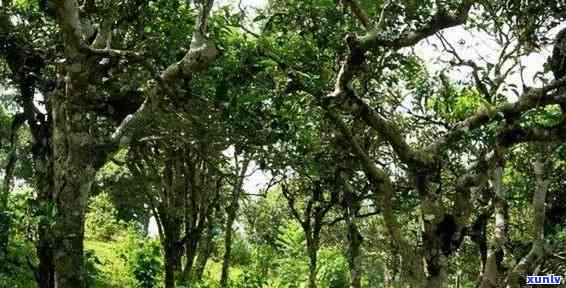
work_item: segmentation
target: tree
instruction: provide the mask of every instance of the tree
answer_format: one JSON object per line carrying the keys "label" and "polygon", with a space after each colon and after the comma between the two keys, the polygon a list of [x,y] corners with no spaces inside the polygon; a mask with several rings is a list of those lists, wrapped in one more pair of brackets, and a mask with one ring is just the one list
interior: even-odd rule
{"label": "tree", "polygon": [[250,155],[241,160],[239,158],[240,154],[239,147],[237,147],[233,157],[235,173],[237,173],[231,188],[231,192],[229,204],[226,208],[226,221],[224,227],[225,236],[224,241],[224,252],[220,282],[220,285],[224,287],[228,285],[229,267],[230,263],[232,239],[233,225],[238,212],[240,199],[242,195],[244,182],[250,162]]}
{"label": "tree", "polygon": [[[542,57],[564,17],[564,2],[545,2],[461,0],[447,1],[287,0],[266,2],[265,9],[247,10],[241,4],[213,6],[213,1],[86,1],[66,0],[34,1],[0,1],[0,81],[15,94],[2,106],[13,105],[1,123],[4,175],[0,204],[2,219],[12,212],[13,183],[34,183],[35,199],[30,205],[50,217],[38,217],[38,283],[43,287],[86,287],[83,253],[84,213],[102,167],[110,161],[120,164],[126,173],[117,181],[105,181],[99,188],[125,199],[120,211],[139,211],[140,222],[151,213],[157,218],[165,257],[165,287],[174,287],[178,281],[193,284],[204,272],[216,226],[224,225],[225,251],[221,283],[228,284],[233,227],[241,204],[255,200],[243,196],[242,184],[249,163],[274,178],[287,205],[291,215],[303,229],[307,250],[294,249],[293,257],[309,257],[309,287],[316,287],[318,249],[346,242],[351,287],[360,287],[370,262],[385,264],[385,286],[437,287],[466,285],[518,287],[527,274],[559,270],[564,248],[562,184],[564,117],[566,79],[545,73],[556,67],[557,59],[540,68],[528,57]],[[248,232],[254,249],[258,241],[276,247],[277,229],[267,233]],[[244,160],[233,170],[223,152],[231,146]],[[135,196],[116,191],[133,178],[142,192]],[[478,56],[473,54],[477,41],[492,43]],[[31,145],[17,141],[21,131],[29,131]],[[383,243],[370,248],[380,232],[384,231]],[[14,243],[6,240],[0,250],[4,255]],[[266,223],[248,220],[251,231]],[[261,277],[278,278],[262,271]],[[322,227],[343,222],[345,226]]]}

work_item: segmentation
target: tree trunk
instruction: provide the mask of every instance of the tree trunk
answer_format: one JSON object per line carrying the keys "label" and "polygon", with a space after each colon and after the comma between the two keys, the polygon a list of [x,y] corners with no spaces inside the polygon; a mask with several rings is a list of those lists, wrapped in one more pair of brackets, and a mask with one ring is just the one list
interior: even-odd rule
{"label": "tree trunk", "polygon": [[[537,183],[537,187],[533,197],[532,205],[534,213],[533,222],[534,233],[533,237],[532,246],[530,252],[520,260],[518,264],[508,273],[507,280],[507,288],[519,288],[525,280],[525,275],[534,274],[536,273],[531,273],[536,265],[544,255],[544,242],[545,238],[544,233],[544,226],[546,214],[545,211],[546,197],[548,185],[548,180],[545,179],[545,169],[546,162],[541,157],[535,162],[534,169]],[[547,152],[547,148],[542,150]]]}
{"label": "tree trunk", "polygon": [[[167,211],[165,207],[160,207],[160,218],[162,222],[162,232],[164,233],[163,242],[165,265],[165,278],[164,280],[165,288],[174,288],[176,285],[176,275],[181,266],[181,257],[183,253],[183,248],[181,244],[180,233],[180,229],[182,221],[174,215],[168,212],[175,212],[173,211]],[[170,209],[174,209],[172,206]]]}
{"label": "tree trunk", "polygon": [[13,174],[17,158],[16,157],[16,147],[15,140],[17,137],[17,128],[14,128],[14,123],[16,123],[15,116],[14,118],[10,135],[10,144],[7,162],[4,172],[4,177],[0,192],[0,260],[7,256],[12,218],[8,210],[9,197],[11,190]]}
{"label": "tree trunk", "polygon": [[390,259],[387,260],[384,269],[384,287],[388,288],[391,287],[395,287],[395,283],[399,281],[400,264],[400,254],[398,250],[397,244],[390,240]]}
{"label": "tree trunk", "polygon": [[193,268],[197,252],[200,235],[195,235],[192,237],[190,237],[186,246],[186,257],[185,268],[183,269],[183,273],[182,282],[185,283],[190,284],[193,279]]}
{"label": "tree trunk", "polygon": [[220,285],[222,287],[227,287],[228,280],[229,274],[229,265],[231,253],[232,233],[232,226],[234,222],[236,214],[235,208],[228,211],[228,216],[226,220],[225,227],[225,235],[224,244],[225,252],[223,256],[223,261],[221,274]]}
{"label": "tree trunk", "polygon": [[[50,224],[48,218],[43,218],[38,224],[38,235],[37,252],[39,263],[38,267],[39,279],[38,287],[43,288],[55,288],[55,277],[53,247],[53,232]],[[51,189],[52,185],[47,185],[39,188],[39,197],[40,205],[48,206],[52,201]],[[51,182],[51,178],[45,178],[46,182]]]}
{"label": "tree trunk", "polygon": [[165,249],[165,288],[174,288],[175,286],[175,278],[176,266],[178,262],[176,256],[177,252],[175,250],[173,243],[167,243]]}
{"label": "tree trunk", "polygon": [[353,189],[347,181],[344,175],[341,175],[344,187],[344,197],[342,202],[342,206],[347,226],[348,250],[348,261],[350,276],[350,288],[361,288],[361,276],[360,249],[362,238],[361,234],[360,234],[356,224],[356,214],[360,206]]}
{"label": "tree trunk", "polygon": [[175,216],[168,213],[167,207],[160,205],[155,214],[159,217],[156,217],[158,226],[158,230],[164,254],[164,288],[174,288],[176,285],[176,274],[178,270],[180,257],[182,253],[180,245],[180,227],[179,220],[175,218]]}
{"label": "tree trunk", "polygon": [[87,286],[83,256],[84,221],[85,209],[96,170],[94,166],[97,157],[95,147],[96,139],[95,122],[96,117],[93,112],[89,111],[86,104],[93,90],[90,86],[87,57],[81,49],[81,39],[82,35],[79,17],[79,6],[76,0],[55,1],[58,25],[63,35],[65,55],[64,73],[58,75],[65,83],[49,98],[52,106],[53,132],[53,143],[54,199],[57,210],[54,231],[55,235],[54,250],[55,274],[55,288],[83,288]]}
{"label": "tree trunk", "polygon": [[49,245],[45,239],[40,238],[37,250],[39,262],[39,280],[38,287],[43,288],[51,288],[55,287],[54,270],[53,251]]}
{"label": "tree trunk", "polygon": [[478,277],[478,281],[481,281],[486,264],[487,258],[488,247],[487,234],[487,228],[488,220],[491,215],[486,210],[478,216],[476,220],[473,224],[471,228],[471,239],[477,246],[479,251],[480,261],[480,268]]}
{"label": "tree trunk", "polygon": [[311,288],[315,288],[317,287],[316,283],[317,273],[317,256],[318,248],[316,244],[311,241],[307,241],[307,246],[309,261],[309,270],[308,287]]}
{"label": "tree trunk", "polygon": [[214,231],[213,230],[214,226],[212,220],[212,213],[207,218],[207,228],[206,237],[204,238],[204,242],[202,242],[201,248],[197,258],[195,266],[194,279],[199,280],[202,278],[206,265],[212,251]]}
{"label": "tree trunk", "polygon": [[504,253],[503,248],[507,240],[507,220],[506,222],[507,206],[506,197],[503,187],[503,180],[504,166],[503,151],[496,149],[496,160],[492,184],[495,196],[494,200],[495,214],[495,225],[491,243],[489,248],[483,273],[480,285],[481,288],[486,288],[497,287],[500,279],[501,263]]}
{"label": "tree trunk", "polygon": [[[54,185],[52,152],[49,134],[52,132],[48,129],[43,129],[41,133],[46,133],[42,139],[36,139],[34,158],[36,179],[36,183],[38,192],[38,201],[41,206],[43,211],[48,213],[53,204],[53,189]],[[55,283],[54,258],[53,251],[53,233],[50,221],[54,220],[47,217],[43,217],[38,224],[38,242],[36,247],[39,263],[39,280],[38,287],[43,288],[55,288]]]}
{"label": "tree trunk", "polygon": [[227,210],[227,218],[225,224],[225,242],[224,240],[225,252],[223,258],[223,263],[222,267],[220,283],[221,287],[226,287],[228,282],[229,272],[229,265],[231,253],[232,235],[232,227],[235,220],[236,216],[239,206],[239,201],[241,193],[246,172],[250,162],[249,158],[244,160],[241,167],[238,167],[238,153],[235,151],[234,160],[236,164],[236,169],[239,173],[238,179],[237,183],[233,186],[233,190],[232,197],[230,205]]}
{"label": "tree trunk", "polygon": [[348,261],[350,273],[350,288],[361,288],[361,260],[360,249],[362,238],[355,223],[353,218],[347,217],[348,232],[349,246],[348,257]]}
{"label": "tree trunk", "polygon": [[92,138],[89,133],[91,126],[85,113],[71,110],[69,101],[54,106],[55,111],[54,120],[54,160],[55,191],[54,195],[57,208],[55,231],[56,237],[54,256],[55,266],[55,288],[81,288],[86,287],[83,254],[84,222],[85,210],[95,172],[92,156]]}

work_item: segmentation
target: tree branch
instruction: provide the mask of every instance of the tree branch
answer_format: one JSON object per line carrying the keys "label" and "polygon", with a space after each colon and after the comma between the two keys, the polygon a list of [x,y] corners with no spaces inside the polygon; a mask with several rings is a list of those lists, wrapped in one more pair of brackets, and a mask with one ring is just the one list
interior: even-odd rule
{"label": "tree branch", "polygon": [[436,153],[442,148],[460,139],[469,131],[478,128],[499,118],[507,120],[513,120],[521,114],[533,108],[553,104],[557,104],[566,103],[566,93],[548,93],[566,85],[566,77],[556,80],[545,86],[537,89],[532,89],[524,93],[520,97],[518,101],[513,103],[505,103],[494,108],[483,108],[479,110],[473,115],[457,124],[454,128],[435,142],[428,146],[425,150],[432,153]]}
{"label": "tree branch", "polygon": [[80,10],[76,0],[62,0],[60,1],[54,1],[56,6],[58,24],[62,32],[65,43],[65,49],[67,57],[77,57],[81,54],[82,46],[82,30],[79,15]]}
{"label": "tree branch", "polygon": [[532,243],[532,247],[529,253],[521,259],[517,265],[512,269],[507,278],[507,287],[520,287],[520,278],[532,269],[536,261],[538,261],[544,254],[544,231],[546,196],[547,192],[548,182],[545,178],[545,166],[548,164],[541,158],[549,156],[540,154],[534,164],[534,169],[537,186],[532,201],[532,205],[534,213],[533,226],[535,232]]}
{"label": "tree branch", "polygon": [[208,18],[214,1],[212,0],[207,0],[200,5],[201,9],[197,26],[198,27],[193,34],[189,50],[185,55],[182,60],[169,66],[161,75],[163,82],[171,85],[179,78],[188,78],[193,73],[199,72],[203,70],[215,59],[219,52],[215,45],[214,41],[206,35]]}
{"label": "tree branch", "polygon": [[[369,212],[371,213],[360,214],[356,215],[355,218],[360,219],[369,217],[373,216],[378,215],[382,212],[380,211]],[[322,223],[325,225],[334,225],[338,223],[339,222],[346,220],[346,217],[340,217],[331,221]]]}
{"label": "tree branch", "polygon": [[352,11],[352,12],[356,18],[360,21],[366,30],[368,30],[372,29],[372,26],[369,18],[367,14],[360,6],[360,4],[355,0],[342,0],[342,3],[347,6],[349,6]]}
{"label": "tree branch", "polygon": [[451,14],[441,9],[437,14],[433,15],[431,21],[415,31],[408,31],[404,33],[398,39],[392,39],[382,38],[378,35],[379,31],[372,31],[360,39],[360,44],[363,49],[369,51],[382,47],[396,49],[412,46],[424,39],[442,30],[460,25],[465,23],[468,17],[468,14],[475,0],[464,0],[460,9]]}

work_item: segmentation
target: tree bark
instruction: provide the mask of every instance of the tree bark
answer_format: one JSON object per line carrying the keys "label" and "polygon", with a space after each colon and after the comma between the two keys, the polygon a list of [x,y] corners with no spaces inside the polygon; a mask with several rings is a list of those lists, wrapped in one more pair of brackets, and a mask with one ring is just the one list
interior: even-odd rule
{"label": "tree bark", "polygon": [[[167,208],[161,207],[159,209],[159,218],[161,219],[163,227],[159,230],[163,233],[162,239],[162,243],[164,251],[164,265],[165,271],[164,284],[165,288],[172,288],[176,287],[176,276],[180,266],[180,259],[183,252],[181,243],[180,234],[181,220],[173,216],[168,214]],[[170,209],[174,211],[174,208]]]}
{"label": "tree bark", "polygon": [[[43,217],[38,224],[38,242],[36,247],[39,263],[38,271],[39,273],[39,280],[38,287],[43,288],[55,288],[55,282],[54,258],[53,251],[53,232],[51,228],[51,224],[47,217]],[[38,177],[38,200],[42,207],[50,207],[53,203],[53,181],[51,157],[48,157],[45,165],[36,165],[42,173],[35,176]],[[37,159],[35,163],[41,163]]]}
{"label": "tree bark", "polygon": [[176,275],[178,261],[177,256],[176,247],[175,243],[171,243],[171,240],[166,240],[165,251],[164,255],[165,259],[165,277],[164,282],[165,288],[175,288],[175,273]]}
{"label": "tree bark", "polygon": [[232,232],[232,226],[235,219],[235,211],[230,211],[226,220],[225,227],[225,232],[224,247],[225,251],[224,251],[222,267],[220,283],[220,287],[227,287],[229,274],[229,266],[231,254]]}
{"label": "tree bark", "polygon": [[315,288],[317,287],[316,283],[317,273],[317,265],[318,245],[317,240],[312,238],[313,237],[307,237],[307,246],[309,261],[309,270],[308,287],[311,288]]}
{"label": "tree bark", "polygon": [[[185,283],[190,283],[193,279],[193,271],[195,259],[197,254],[197,250],[199,246],[200,239],[196,239],[202,237],[199,235],[194,235],[194,237],[188,237],[191,238],[187,241],[186,250],[186,258],[185,267],[183,270],[183,274],[182,281]],[[199,234],[202,232],[198,232],[193,234]]]}
{"label": "tree bark", "polygon": [[362,237],[353,218],[351,216],[347,218],[349,247],[348,256],[348,261],[350,273],[350,288],[361,288],[361,273],[362,275],[361,266],[361,260],[360,249]]}
{"label": "tree bark", "polygon": [[386,288],[395,287],[395,285],[399,280],[400,264],[400,254],[397,245],[390,240],[390,257],[386,263],[384,270],[384,287]]}
{"label": "tree bark", "polygon": [[344,212],[344,219],[346,220],[348,244],[348,261],[350,276],[350,288],[361,288],[361,261],[360,248],[362,240],[362,236],[359,232],[356,222],[356,214],[359,209],[360,205],[353,188],[347,181],[343,171],[339,174],[343,186],[344,196],[341,204]]}
{"label": "tree bark", "polygon": [[0,192],[0,260],[6,259],[4,258],[8,256],[8,249],[10,238],[10,234],[12,218],[8,210],[8,203],[12,187],[13,174],[17,159],[17,148],[16,146],[17,132],[22,123],[23,125],[23,120],[19,120],[19,115],[13,116],[10,134],[10,142],[6,165],[4,171],[4,177]]}
{"label": "tree bark", "polygon": [[[546,198],[548,182],[545,178],[545,168],[546,162],[541,159],[542,155],[541,154],[535,163],[534,168],[537,186],[533,196],[532,205],[534,211],[533,224],[534,232],[532,244],[532,247],[529,253],[521,259],[517,265],[510,271],[507,277],[507,288],[517,288],[521,287],[521,283],[525,283],[525,274],[533,270],[535,265],[544,255],[544,232],[545,214]],[[548,153],[546,149],[542,150]]]}
{"label": "tree bark", "polygon": [[38,287],[43,288],[51,288],[55,287],[54,270],[54,266],[53,251],[50,244],[48,239],[40,236],[38,243],[37,250],[39,262],[38,273],[39,271],[39,280]]}
{"label": "tree bark", "polygon": [[494,168],[492,185],[494,190],[495,224],[493,237],[488,249],[488,252],[482,277],[480,284],[480,288],[488,288],[497,287],[499,282],[501,267],[501,259],[504,252],[503,248],[507,240],[507,225],[506,220],[507,204],[503,186],[504,158],[504,150],[500,148],[496,148],[495,168]]}
{"label": "tree bark", "polygon": [[181,236],[181,230],[183,222],[185,199],[185,179],[182,171],[183,161],[174,155],[177,151],[167,151],[167,156],[164,167],[162,178],[162,202],[158,207],[159,215],[162,222],[165,242],[165,288],[174,288],[176,284],[176,275],[181,266],[181,257],[183,253],[183,248]]}
{"label": "tree bark", "polygon": [[213,245],[212,240],[213,242],[213,230],[214,226],[212,220],[212,213],[207,218],[207,229],[205,238],[204,238],[201,246],[200,253],[198,254],[195,266],[194,279],[199,280],[202,278],[206,265],[212,251]]}
{"label": "tree bark", "polygon": [[198,254],[195,266],[194,279],[200,280],[202,277],[207,263],[214,247],[213,239],[214,237],[214,231],[215,217],[219,211],[220,207],[219,198],[222,187],[223,181],[223,177],[219,177],[216,181],[216,185],[214,197],[212,197],[210,205],[206,217],[206,234],[204,238]]}
{"label": "tree bark", "polygon": [[[55,231],[56,237],[54,256],[55,264],[55,288],[65,288],[69,287],[80,288],[86,287],[83,256],[84,218],[87,201],[95,174],[93,154],[93,138],[91,128],[95,126],[91,122],[92,116],[84,112],[73,108],[72,101],[79,101],[87,79],[76,79],[76,75],[68,78],[72,79],[67,84],[67,94],[64,99],[59,97],[53,98],[54,108],[54,165],[55,189],[54,197],[57,208]],[[80,70],[75,73],[85,72]]]}
{"label": "tree bark", "polygon": [[239,202],[241,193],[243,188],[243,184],[245,177],[246,172],[250,162],[249,158],[245,159],[241,165],[241,167],[238,167],[238,156],[236,151],[234,159],[236,164],[236,171],[239,173],[236,184],[233,186],[231,203],[227,209],[227,218],[225,224],[225,237],[224,242],[225,252],[223,257],[223,261],[221,275],[220,283],[221,287],[225,287],[228,283],[229,273],[229,269],[231,253],[232,235],[232,227],[236,218],[237,212],[239,208]]}
{"label": "tree bark", "polygon": [[480,261],[480,268],[479,272],[478,279],[482,279],[487,259],[488,246],[487,235],[487,228],[488,220],[491,215],[484,211],[479,215],[474,223],[471,228],[471,239],[477,246],[479,251]]}

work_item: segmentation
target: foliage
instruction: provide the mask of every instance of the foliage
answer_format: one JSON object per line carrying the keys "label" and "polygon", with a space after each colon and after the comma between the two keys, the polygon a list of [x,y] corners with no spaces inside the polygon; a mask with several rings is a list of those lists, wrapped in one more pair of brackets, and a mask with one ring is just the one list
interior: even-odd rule
{"label": "foliage", "polygon": [[121,244],[117,251],[125,265],[126,269],[133,279],[134,287],[146,288],[151,287],[155,287],[158,285],[163,268],[161,251],[159,242],[154,239],[149,239],[141,235],[137,229],[130,225],[127,232],[121,240]]}
{"label": "foliage", "polygon": [[277,265],[276,272],[281,283],[286,287],[292,288],[297,287],[301,287],[300,284],[305,283],[308,272],[304,234],[300,226],[294,222],[291,222],[282,228],[281,235],[276,244],[280,247],[278,251],[288,257],[279,257],[275,259],[276,265]]}
{"label": "foliage", "polygon": [[86,233],[86,237],[102,241],[108,241],[114,238],[124,229],[125,225],[116,218],[116,210],[107,193],[103,193],[91,198],[91,202],[89,206],[89,210],[86,215],[85,225]]}
{"label": "foliage", "polygon": [[34,271],[31,269],[36,261],[36,255],[33,242],[29,240],[33,235],[35,222],[28,209],[29,198],[33,190],[26,186],[16,188],[9,196],[7,212],[3,212],[10,218],[4,219],[9,221],[9,236],[5,253],[0,253],[0,264],[0,287],[35,287]]}
{"label": "foliage", "polygon": [[[203,279],[199,281],[190,285],[191,286],[187,287],[185,288],[219,288],[219,286],[218,282],[210,279]],[[177,286],[180,288],[184,288],[186,287],[184,286]]]}
{"label": "foliage", "polygon": [[[553,40],[566,16],[564,1],[370,0],[346,1],[322,0],[264,0],[261,8],[251,9],[236,1],[215,1],[210,18],[202,10],[206,1],[163,0],[75,1],[0,0],[0,267],[0,287],[34,287],[40,253],[59,245],[42,245],[66,233],[81,233],[58,226],[61,215],[86,212],[72,223],[86,224],[83,262],[87,278],[92,287],[161,287],[169,259],[178,264],[171,278],[178,278],[196,250],[195,264],[186,269],[205,267],[202,279],[193,279],[191,287],[218,287],[226,210],[237,207],[231,256],[230,287],[305,287],[310,273],[307,246],[318,249],[316,283],[321,287],[349,287],[351,265],[360,263],[363,287],[400,287],[419,286],[478,287],[478,275],[486,275],[479,256],[493,248],[498,279],[505,280],[534,246],[546,253],[534,262],[530,272],[565,274],[566,245],[566,143],[566,99],[562,85],[548,83],[563,76],[544,61],[552,45],[563,50],[566,44]],[[270,184],[247,192],[230,206],[231,189],[237,181],[230,154],[249,155],[253,172],[243,171],[246,184],[255,174]],[[183,61],[197,59],[204,38],[220,51],[212,62],[197,69]],[[360,234],[360,261],[349,264],[345,256],[355,245],[347,223],[355,222]],[[541,207],[533,207],[542,186],[546,189],[544,225],[534,221]],[[159,241],[144,234],[152,214],[159,229]],[[88,168],[69,175],[58,170],[78,162]],[[543,177],[537,177],[533,164],[537,158],[545,161]],[[505,220],[503,240],[499,238],[494,220]],[[76,204],[77,211],[57,210],[69,201]],[[313,243],[312,227],[321,227],[319,242]],[[499,165],[504,165],[502,179],[495,179]],[[75,18],[64,20],[67,8]],[[72,158],[80,154],[88,164]],[[82,179],[83,172],[96,178]],[[424,282],[408,286],[410,280]]]}
{"label": "foliage", "polygon": [[94,256],[98,258],[100,264],[95,266],[98,270],[95,281],[94,287],[112,288],[117,287],[133,287],[135,282],[133,275],[125,264],[125,262],[119,255],[121,252],[121,245],[116,244],[119,242],[102,242],[89,240],[85,242],[85,249],[93,251]]}
{"label": "foliage", "polygon": [[36,287],[33,271],[30,270],[29,261],[34,261],[34,253],[35,255],[34,247],[27,241],[23,238],[16,236],[11,239],[7,254],[4,259],[1,260],[2,265],[0,265],[0,287],[15,287],[28,288]]}
{"label": "foliage", "polygon": [[266,279],[255,271],[253,270],[246,270],[241,274],[230,284],[230,288],[259,288],[264,287],[267,283]]}
{"label": "foliage", "polygon": [[323,287],[334,288],[347,287],[349,283],[348,268],[347,260],[346,259],[341,251],[335,248],[325,248],[320,250],[319,259],[319,272],[318,276],[319,280]]}
{"label": "foliage", "polygon": [[240,233],[234,233],[233,236],[235,236],[232,243],[231,252],[231,262],[235,265],[239,265],[246,266],[250,264],[251,262],[252,253],[251,249],[252,249],[247,241],[242,237]]}
{"label": "foliage", "polygon": [[100,276],[101,272],[99,267],[102,263],[99,257],[96,255],[94,250],[86,249],[84,253],[85,267],[87,275],[87,282],[89,286],[94,286],[97,282],[97,280]]}
{"label": "foliage", "polygon": [[145,288],[149,288],[157,286],[162,267],[160,249],[159,245],[154,241],[152,241],[133,251],[128,260],[129,265],[134,267],[130,268],[137,282],[136,287]]}

